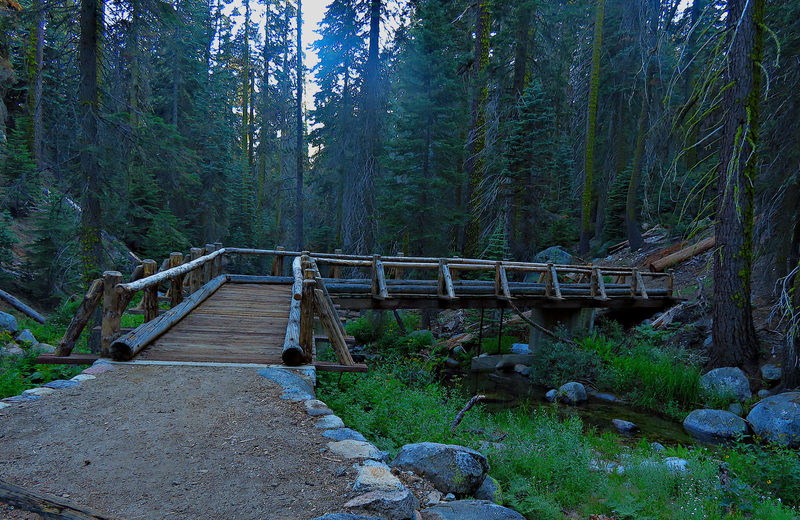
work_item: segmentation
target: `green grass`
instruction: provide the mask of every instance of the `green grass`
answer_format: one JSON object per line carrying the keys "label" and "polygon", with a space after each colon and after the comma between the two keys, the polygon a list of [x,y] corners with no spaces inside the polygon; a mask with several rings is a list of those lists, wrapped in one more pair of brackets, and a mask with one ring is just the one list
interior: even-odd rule
{"label": "green grass", "polygon": [[[561,419],[548,407],[515,410],[492,414],[479,405],[468,412],[454,434],[449,425],[468,397],[457,389],[449,389],[420,373],[428,369],[418,360],[382,365],[364,375],[350,374],[337,381],[338,376],[321,373],[318,394],[348,425],[360,431],[380,448],[395,454],[403,444],[426,441],[462,444],[478,449],[488,456],[491,467],[490,474],[501,483],[505,503],[531,519],[558,520],[565,518],[586,518],[592,514],[603,514],[619,520],[738,519],[780,520],[797,518],[798,511],[790,508],[800,500],[800,462],[797,452],[749,445],[742,445],[716,450],[694,447],[674,447],[661,454],[654,451],[645,440],[633,449],[620,445],[616,434],[599,434],[576,418]],[[666,455],[688,459],[690,472],[672,472],[661,462]],[[601,461],[622,463],[626,469],[622,475],[590,469]],[[720,484],[720,468],[726,468],[729,484]]]}

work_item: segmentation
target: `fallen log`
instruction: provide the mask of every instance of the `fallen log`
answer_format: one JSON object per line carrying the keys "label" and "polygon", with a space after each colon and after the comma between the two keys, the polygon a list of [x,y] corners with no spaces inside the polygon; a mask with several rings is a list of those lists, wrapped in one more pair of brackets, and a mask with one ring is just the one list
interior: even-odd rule
{"label": "fallen log", "polygon": [[130,360],[144,348],[159,337],[187,315],[216,291],[221,286],[226,282],[226,277],[222,274],[205,285],[188,297],[180,304],[155,319],[140,326],[133,331],[118,338],[111,343],[110,354],[113,359],[120,361]]}
{"label": "fallen log", "polygon": [[76,505],[57,497],[25,489],[0,479],[0,501],[22,510],[39,514],[48,519],[79,520],[112,520],[110,516]]}
{"label": "fallen log", "polygon": [[300,343],[300,334],[301,304],[303,289],[303,277],[301,257],[298,256],[293,260],[292,269],[294,280],[292,288],[292,297],[290,301],[289,314],[282,354],[282,359],[285,364],[291,366],[297,366],[305,363],[305,353]]}
{"label": "fallen log", "polygon": [[703,240],[658,260],[648,265],[650,272],[661,272],[673,266],[683,262],[695,256],[707,251],[715,246],[715,236],[712,235]]}
{"label": "fallen log", "polygon": [[12,295],[0,289],[0,298],[8,303],[13,307],[32,319],[40,323],[44,323],[47,319],[36,311]]}

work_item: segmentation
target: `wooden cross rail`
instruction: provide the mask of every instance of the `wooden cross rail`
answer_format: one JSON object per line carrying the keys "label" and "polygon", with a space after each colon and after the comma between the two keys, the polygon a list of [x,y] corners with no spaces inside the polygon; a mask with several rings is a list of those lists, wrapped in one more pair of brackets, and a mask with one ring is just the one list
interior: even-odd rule
{"label": "wooden cross rail", "polygon": [[[57,356],[68,356],[89,318],[102,301],[103,315],[101,339],[102,354],[124,359],[133,356],[148,341],[187,314],[225,281],[236,279],[239,283],[262,283],[263,276],[235,275],[221,277],[225,255],[272,255],[271,284],[283,275],[285,258],[292,255],[292,276],[286,279],[292,286],[289,319],[284,342],[284,362],[294,364],[313,361],[313,314],[318,314],[342,366],[352,365],[353,361],[346,346],[345,333],[334,304],[333,296],[338,304],[348,308],[403,308],[507,306],[510,299],[519,304],[557,307],[594,306],[632,306],[651,307],[666,306],[673,301],[673,273],[650,272],[626,267],[586,265],[565,265],[464,258],[409,257],[399,253],[393,256],[344,255],[339,249],[334,253],[289,252],[282,247],[271,249],[223,248],[221,243],[209,243],[203,248],[192,248],[189,254],[174,252],[160,266],[150,259],[137,266],[130,280],[124,284],[120,273],[111,270],[92,283],[56,351]],[[136,291],[144,291],[142,307],[146,325],[120,338],[120,320]],[[341,279],[342,267],[370,270],[366,278]],[[460,272],[482,272],[493,275],[494,280],[473,280],[459,277]],[[159,310],[159,289],[166,285],[170,311]],[[534,281],[510,281],[510,273],[534,274]],[[435,275],[435,279],[403,279],[411,274],[425,272]],[[330,265],[330,279],[323,279],[317,263]],[[666,283],[654,285],[660,279]],[[606,277],[616,281],[607,283]]]}

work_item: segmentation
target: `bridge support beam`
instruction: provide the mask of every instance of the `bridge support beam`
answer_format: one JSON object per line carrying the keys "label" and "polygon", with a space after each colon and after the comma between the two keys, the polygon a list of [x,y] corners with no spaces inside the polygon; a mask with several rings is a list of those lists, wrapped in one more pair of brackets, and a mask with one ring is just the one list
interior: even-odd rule
{"label": "bridge support beam", "polygon": [[[591,308],[563,309],[533,308],[531,311],[531,319],[545,328],[558,333],[559,329],[566,329],[567,335],[571,336],[577,332],[582,331],[592,331],[594,323],[595,309]],[[545,341],[550,340],[545,334],[531,327],[529,338],[529,347],[533,351],[541,346]]]}

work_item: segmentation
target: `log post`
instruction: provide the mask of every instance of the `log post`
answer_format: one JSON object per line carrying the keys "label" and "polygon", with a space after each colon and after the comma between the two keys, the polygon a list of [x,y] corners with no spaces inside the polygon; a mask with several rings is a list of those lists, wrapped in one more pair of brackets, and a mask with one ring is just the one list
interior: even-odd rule
{"label": "log post", "polygon": [[338,316],[333,301],[321,276],[316,261],[312,259],[311,262],[314,272],[315,286],[315,290],[321,290],[331,311],[336,317],[336,324],[341,333],[342,337],[346,337],[346,332],[344,326]]}
{"label": "log post", "polygon": [[304,277],[302,289],[302,296],[300,306],[301,310],[300,321],[300,344],[305,356],[305,363],[313,363],[313,358],[314,336],[313,332],[314,318],[314,293],[315,285],[313,269],[309,268],[304,270]]}
{"label": "log post", "polygon": [[337,327],[338,315],[333,308],[330,308],[323,291],[319,289],[314,289],[314,296],[315,308],[325,331],[333,347],[338,359],[341,364],[350,366],[355,364],[347,346],[345,338],[339,326]]}
{"label": "log post", "polygon": [[272,270],[271,272],[272,276],[282,276],[283,272],[284,256],[282,253],[286,249],[282,246],[277,246],[276,249],[279,253],[276,253],[273,258]]}
{"label": "log post", "polygon": [[90,286],[55,351],[53,356],[69,356],[71,353],[77,340],[100,301],[103,295],[104,285],[103,279],[99,278],[93,281]]}
{"label": "log post", "polygon": [[[392,276],[394,279],[400,279],[403,277],[404,271],[403,269],[399,267],[395,267],[393,271]],[[404,252],[400,251],[396,253],[397,258],[398,257],[404,257]]]}
{"label": "log post", "polygon": [[107,271],[103,273],[103,311],[101,329],[101,356],[108,358],[110,345],[119,333],[120,329],[121,314],[119,313],[118,304],[119,296],[115,290],[115,286],[123,281],[123,275],[117,271]]}
{"label": "log post", "polygon": [[[331,277],[335,279],[337,279],[341,278],[341,265],[333,264],[331,270]],[[334,253],[336,254],[334,255],[342,255],[344,250],[340,249],[335,249]]]}
{"label": "log post", "polygon": [[[174,307],[183,301],[183,275],[178,275],[170,280],[170,287],[169,291],[170,295],[170,308]],[[176,267],[183,264],[183,254],[179,252],[174,252],[170,254],[170,268]]]}
{"label": "log post", "polygon": [[[215,278],[223,273],[223,255],[219,255],[214,259],[213,272],[212,278]],[[220,242],[214,242],[214,250],[217,251],[223,248],[223,244]]]}
{"label": "log post", "polygon": [[[191,272],[190,277],[190,293],[194,293],[203,285],[202,280],[202,275],[200,269],[196,269]],[[202,256],[202,248],[190,248],[190,261],[196,260]]]}
{"label": "log post", "polygon": [[388,296],[388,291],[386,285],[384,267],[380,259],[380,255],[373,255],[372,264],[372,299],[385,300]]}
{"label": "log post", "polygon": [[648,295],[647,290],[640,272],[638,268],[635,268],[633,272],[634,274],[633,278],[636,280],[636,285],[641,299],[649,299]]}
{"label": "log post", "polygon": [[634,298],[637,296],[638,288],[638,279],[636,274],[639,269],[633,268],[631,273],[629,286],[630,288],[630,296]]}
{"label": "log post", "polygon": [[563,299],[558,279],[558,275],[556,269],[552,263],[548,263],[547,266],[546,289],[546,295],[550,298],[559,299],[557,300]]}
{"label": "log post", "polygon": [[[154,286],[143,289],[142,307],[144,312],[144,322],[150,321],[158,316],[158,286]],[[143,279],[153,275],[157,273],[157,264],[154,260],[148,259],[143,260]]]}
{"label": "log post", "polygon": [[[207,262],[201,267],[203,275],[203,284],[207,283],[213,278],[213,274],[214,262],[210,261],[211,262]],[[207,243],[205,246],[205,250],[204,254],[207,255],[213,252],[215,247],[213,243]]]}
{"label": "log post", "polygon": [[451,300],[456,299],[451,275],[450,270],[445,259],[439,259],[438,278],[438,297],[444,299]]}
{"label": "log post", "polygon": [[495,269],[496,270],[495,277],[495,296],[499,299],[510,300],[511,296],[506,271],[501,262],[497,262]]}
{"label": "log post", "polygon": [[673,297],[674,289],[674,269],[669,269],[668,271],[667,288],[667,295],[670,299],[671,298]]}

